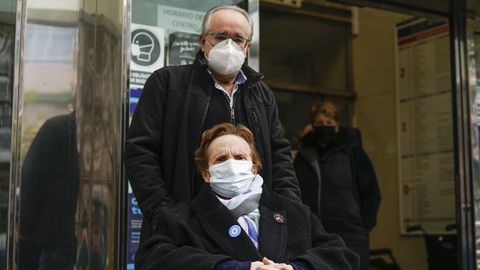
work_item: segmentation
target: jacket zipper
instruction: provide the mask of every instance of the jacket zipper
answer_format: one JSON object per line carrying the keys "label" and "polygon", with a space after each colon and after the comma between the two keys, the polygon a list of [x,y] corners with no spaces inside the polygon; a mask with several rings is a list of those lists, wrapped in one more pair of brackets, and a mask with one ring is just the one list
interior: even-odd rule
{"label": "jacket zipper", "polygon": [[[227,96],[226,95],[227,99],[228,106],[230,109],[230,116],[231,124],[235,125],[235,101],[233,93],[231,97]],[[231,106],[229,105],[232,104]]]}

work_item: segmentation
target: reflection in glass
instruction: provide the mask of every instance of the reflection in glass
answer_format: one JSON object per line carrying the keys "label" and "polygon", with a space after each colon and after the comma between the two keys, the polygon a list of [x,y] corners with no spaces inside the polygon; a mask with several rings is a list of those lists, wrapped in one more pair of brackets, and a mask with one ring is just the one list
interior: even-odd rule
{"label": "reflection in glass", "polygon": [[472,132],[472,151],[473,169],[472,173],[474,196],[475,229],[475,246],[477,258],[477,269],[480,268],[480,194],[480,159],[479,155],[480,151],[480,32],[473,32],[473,39],[469,44],[470,49],[473,49],[474,59],[475,66],[471,65],[470,68],[474,70],[474,72],[470,72],[472,88],[471,94],[472,98],[472,113],[471,118],[473,127]]}
{"label": "reflection in glass", "polygon": [[124,10],[127,6],[123,0],[59,1],[24,1],[26,12],[21,14],[25,23],[20,31],[19,64],[19,93],[18,115],[14,115],[14,138],[17,142],[14,157],[12,180],[15,186],[15,233],[13,243],[9,248],[13,255],[8,267],[15,269],[119,269],[123,259],[115,256],[122,240],[119,236],[122,224],[121,214],[124,208],[120,204],[122,197],[121,161],[123,112],[126,84],[125,46],[124,33],[125,23]]}
{"label": "reflection in glass", "polygon": [[76,45],[78,38],[78,28],[65,26],[66,27],[30,23],[26,28],[23,70],[24,99],[23,128],[20,153],[23,161],[21,169],[19,237],[18,248],[18,269],[72,269],[75,255],[76,242],[75,227],[79,179],[75,113],[70,111],[73,107],[71,101],[76,90],[77,70],[75,59]]}
{"label": "reflection in glass", "polygon": [[79,184],[78,171],[78,153],[76,147],[75,113],[71,113],[52,117],[45,122],[36,134],[31,144],[24,161],[22,171],[20,214],[20,231],[19,254],[20,259],[18,265],[19,269],[72,269],[74,260],[76,244],[75,229],[75,216]]}
{"label": "reflection in glass", "polygon": [[12,105],[13,74],[15,31],[15,9],[16,1],[12,0],[2,0],[0,3],[0,269],[6,269],[8,226],[9,192],[10,186],[10,162]]}

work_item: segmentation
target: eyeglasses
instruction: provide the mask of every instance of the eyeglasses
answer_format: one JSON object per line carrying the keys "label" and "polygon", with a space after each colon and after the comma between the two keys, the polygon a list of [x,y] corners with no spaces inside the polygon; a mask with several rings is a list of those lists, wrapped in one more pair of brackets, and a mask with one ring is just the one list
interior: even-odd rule
{"label": "eyeglasses", "polygon": [[212,36],[215,40],[215,44],[211,44],[213,45],[217,45],[216,44],[225,40],[230,39],[238,45],[243,49],[245,48],[250,41],[250,40],[237,35],[238,36],[230,36],[222,32],[214,32],[212,33],[208,33],[207,36]]}

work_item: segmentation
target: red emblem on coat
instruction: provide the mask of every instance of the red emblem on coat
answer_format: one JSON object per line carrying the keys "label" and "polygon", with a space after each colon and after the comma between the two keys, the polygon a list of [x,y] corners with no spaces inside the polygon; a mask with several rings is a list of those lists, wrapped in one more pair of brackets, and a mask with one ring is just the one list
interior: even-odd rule
{"label": "red emblem on coat", "polygon": [[285,223],[285,218],[282,214],[278,213],[276,213],[275,215],[274,213],[274,218],[277,223],[281,223],[281,224]]}

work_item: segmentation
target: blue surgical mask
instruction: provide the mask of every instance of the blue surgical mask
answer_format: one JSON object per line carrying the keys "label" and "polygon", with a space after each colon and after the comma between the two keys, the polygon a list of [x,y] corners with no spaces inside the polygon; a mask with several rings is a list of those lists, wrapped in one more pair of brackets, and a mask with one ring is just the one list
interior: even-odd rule
{"label": "blue surgical mask", "polygon": [[252,172],[253,165],[252,161],[229,159],[221,163],[211,166],[208,170],[210,174],[210,185],[213,191],[219,195],[228,198],[232,198],[248,191],[255,176]]}

